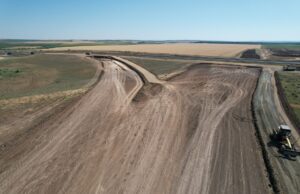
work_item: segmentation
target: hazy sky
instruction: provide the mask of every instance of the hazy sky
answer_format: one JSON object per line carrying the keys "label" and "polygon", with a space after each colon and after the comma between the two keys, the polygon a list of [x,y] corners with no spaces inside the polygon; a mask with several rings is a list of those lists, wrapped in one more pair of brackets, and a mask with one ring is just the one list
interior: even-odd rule
{"label": "hazy sky", "polygon": [[0,38],[37,39],[135,39],[158,40],[166,39],[213,40],[256,41],[300,41],[300,0],[205,0],[102,0],[0,0]]}

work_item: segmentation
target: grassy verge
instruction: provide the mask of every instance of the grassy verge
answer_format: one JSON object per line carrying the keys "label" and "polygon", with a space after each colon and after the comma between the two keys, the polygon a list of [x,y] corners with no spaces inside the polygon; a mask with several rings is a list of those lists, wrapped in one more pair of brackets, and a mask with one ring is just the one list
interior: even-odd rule
{"label": "grassy verge", "polygon": [[88,83],[93,76],[96,70],[94,66],[88,61],[75,56],[59,55],[36,55],[34,56],[23,57],[4,59],[0,61],[0,99],[6,99],[34,95],[45,94],[62,91],[77,89]]}
{"label": "grassy verge", "polygon": [[293,108],[298,118],[300,119],[300,108]]}
{"label": "grassy verge", "polygon": [[280,81],[284,90],[284,92],[287,98],[288,102],[293,109],[297,116],[300,121],[300,73],[290,72],[280,72],[279,75]]}
{"label": "grassy verge", "polygon": [[157,75],[165,74],[170,73],[187,65],[191,63],[190,61],[180,61],[164,59],[153,59],[138,57],[140,58],[132,57],[121,57],[128,60],[139,65],[140,65],[149,71]]}
{"label": "grassy verge", "polygon": [[0,80],[3,79],[10,77],[14,77],[20,74],[21,72],[21,70],[14,68],[0,68]]}

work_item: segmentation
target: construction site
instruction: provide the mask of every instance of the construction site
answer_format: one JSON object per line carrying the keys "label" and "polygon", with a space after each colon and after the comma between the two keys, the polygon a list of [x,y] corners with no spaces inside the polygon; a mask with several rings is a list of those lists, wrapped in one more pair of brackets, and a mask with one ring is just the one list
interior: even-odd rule
{"label": "construction site", "polygon": [[38,1],[2,0],[0,6],[0,194],[300,194],[300,1],[267,1],[255,0],[248,2],[234,0],[222,1],[187,0],[115,1],[54,0]]}
{"label": "construction site", "polygon": [[[281,66],[218,62],[195,62],[160,78],[140,65],[117,56],[90,54],[75,54],[74,55],[93,62],[96,70],[88,89],[60,108],[52,109],[52,113],[37,122],[35,120],[50,109],[51,104],[40,109],[41,114],[33,113],[17,117],[18,123],[14,120],[3,120],[0,136],[1,143],[0,156],[0,193],[173,193],[299,193],[300,183],[298,173],[300,169],[299,151],[296,140],[298,133],[284,111],[277,93],[274,72],[280,70]],[[11,129],[24,127],[20,131],[12,133]]]}

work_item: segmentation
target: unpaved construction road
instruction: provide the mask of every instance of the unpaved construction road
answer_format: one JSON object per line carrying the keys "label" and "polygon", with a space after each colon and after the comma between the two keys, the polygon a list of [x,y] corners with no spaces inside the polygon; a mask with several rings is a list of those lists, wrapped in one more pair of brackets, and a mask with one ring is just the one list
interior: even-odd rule
{"label": "unpaved construction road", "polygon": [[255,93],[254,100],[255,104],[255,111],[257,119],[257,123],[263,139],[267,147],[267,151],[269,152],[269,157],[272,165],[274,169],[275,177],[277,179],[279,188],[282,193],[296,194],[300,193],[300,161],[299,157],[294,160],[290,160],[282,156],[278,151],[276,147],[270,146],[270,139],[269,135],[272,133],[272,129],[277,128],[281,124],[288,124],[292,129],[295,134],[293,134],[296,140],[298,138],[297,132],[293,127],[286,115],[279,101],[276,89],[274,77],[274,71],[269,68],[265,68],[260,77],[257,89]]}
{"label": "unpaved construction road", "polygon": [[97,85],[78,101],[36,127],[17,137],[8,144],[0,153],[0,193],[131,193],[231,193],[269,193],[268,181],[259,147],[256,140],[254,127],[251,116],[251,98],[259,73],[258,69],[254,68],[205,65],[191,66],[183,73],[165,82],[145,85],[143,81],[136,72],[118,62],[106,60],[102,62],[103,74]]}

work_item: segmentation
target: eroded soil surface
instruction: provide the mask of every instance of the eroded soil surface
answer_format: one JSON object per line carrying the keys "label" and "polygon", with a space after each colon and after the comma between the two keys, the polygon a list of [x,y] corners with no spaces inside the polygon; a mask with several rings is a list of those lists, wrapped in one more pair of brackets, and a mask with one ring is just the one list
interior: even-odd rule
{"label": "eroded soil surface", "polygon": [[125,66],[113,61],[105,61],[103,67],[104,73],[96,86],[78,101],[36,127],[11,141],[9,145],[2,149],[0,153],[0,193],[173,193],[269,193],[268,183],[262,159],[256,139],[250,108],[251,97],[259,74],[258,69],[242,67],[217,66],[206,64],[191,67],[185,72],[163,83],[148,84],[145,86],[138,74]]}

